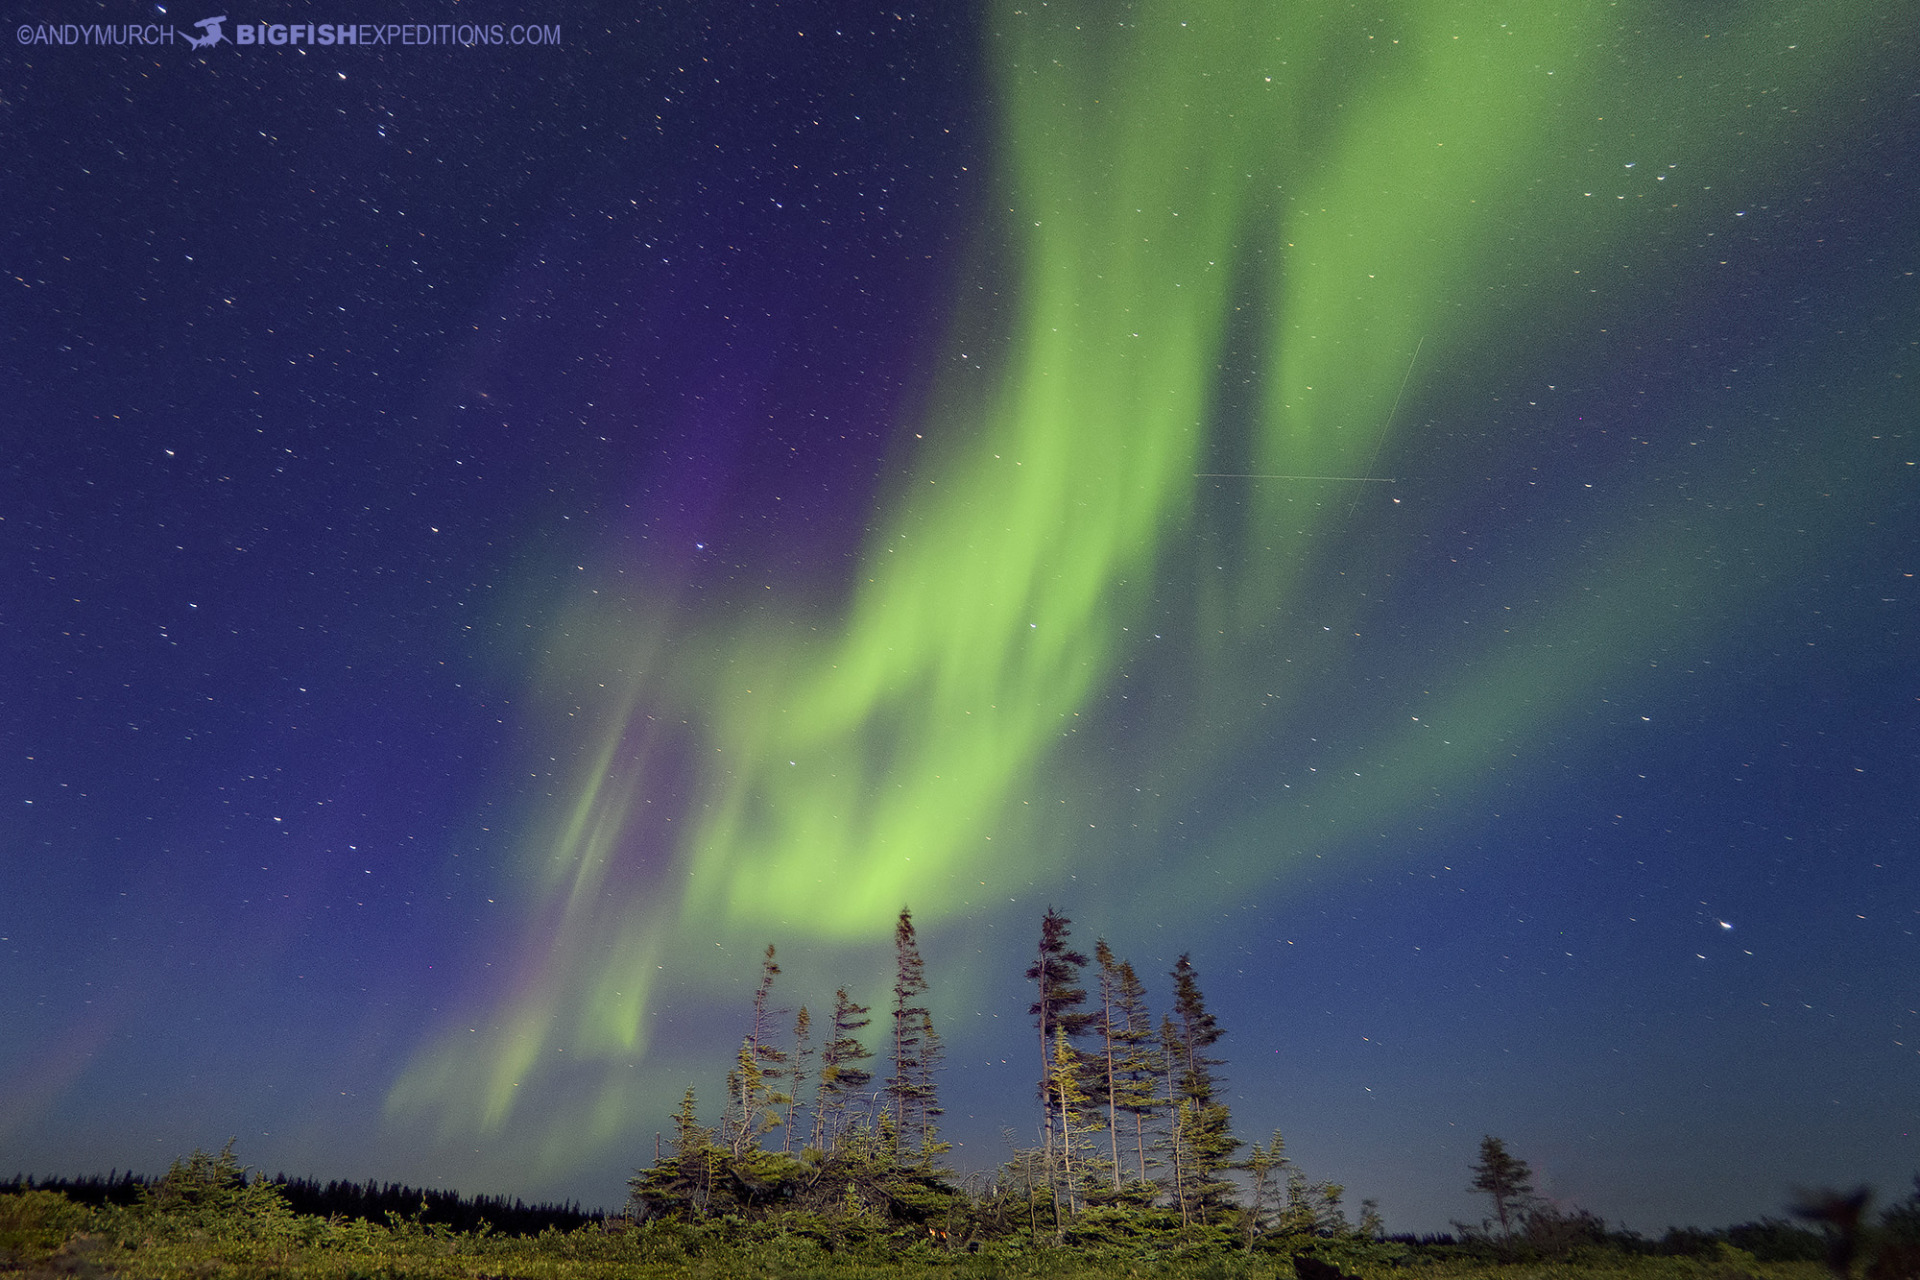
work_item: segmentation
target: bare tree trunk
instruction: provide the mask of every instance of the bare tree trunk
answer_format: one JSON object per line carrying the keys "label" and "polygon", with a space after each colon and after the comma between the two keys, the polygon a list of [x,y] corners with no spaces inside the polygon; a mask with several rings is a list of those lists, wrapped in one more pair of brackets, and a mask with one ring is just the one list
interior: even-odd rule
{"label": "bare tree trunk", "polygon": [[1060,1105],[1061,1139],[1060,1148],[1065,1185],[1067,1193],[1069,1214],[1077,1213],[1078,1209],[1076,1200],[1071,1147],[1071,1131],[1068,1119],[1066,1100],[1062,1089]]}
{"label": "bare tree trunk", "polygon": [[1112,1162],[1113,1189],[1117,1194],[1122,1190],[1121,1162],[1118,1150],[1117,1122],[1116,1067],[1114,1059],[1111,984],[1110,976],[1103,967],[1101,983],[1103,1002],[1101,1026],[1105,1072],[1107,1114]]}
{"label": "bare tree trunk", "polygon": [[1169,1145],[1173,1172],[1173,1187],[1176,1201],[1180,1209],[1183,1226],[1190,1222],[1181,1157],[1181,1144],[1182,1136],[1178,1102],[1173,1082],[1173,1073],[1170,1064],[1167,1078],[1169,1095],[1170,1133]]}
{"label": "bare tree trunk", "polygon": [[1053,1151],[1053,1115],[1047,1094],[1052,1092],[1046,1083],[1052,1079],[1051,1050],[1047,1011],[1049,993],[1045,967],[1047,958],[1043,942],[1038,964],[1039,1003],[1041,1010],[1038,1020],[1040,1059],[1042,1064],[1043,1114],[1043,1153],[1047,1156],[1050,1170]]}

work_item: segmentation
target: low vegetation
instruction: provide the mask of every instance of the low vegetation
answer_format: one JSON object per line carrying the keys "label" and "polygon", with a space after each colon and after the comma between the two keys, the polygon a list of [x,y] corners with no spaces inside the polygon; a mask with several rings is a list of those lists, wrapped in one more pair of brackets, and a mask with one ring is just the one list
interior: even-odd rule
{"label": "low vegetation", "polygon": [[[1716,1232],[1675,1232],[1659,1242],[1606,1233],[1585,1218],[1570,1232],[1522,1214],[1510,1239],[1473,1235],[1424,1241],[1269,1235],[1249,1242],[1227,1223],[1203,1230],[1133,1219],[1138,1211],[1091,1208],[1064,1245],[1021,1231],[970,1241],[868,1217],[788,1211],[756,1218],[727,1214],[693,1222],[666,1217],[600,1220],[573,1230],[514,1235],[483,1228],[463,1232],[389,1211],[387,1221],[294,1213],[274,1180],[248,1176],[230,1150],[182,1159],[130,1203],[82,1204],[57,1191],[21,1185],[0,1192],[0,1275],[26,1277],[134,1277],[169,1280],[277,1277],[347,1280],[383,1277],[429,1280],[651,1278],[781,1277],[785,1280],[899,1280],[921,1276],[955,1280],[1081,1280],[1117,1276],[1154,1280],[1332,1280],[1333,1276],[1409,1280],[1823,1280],[1834,1233],[1777,1220]],[[1894,1280],[1875,1260],[1897,1252],[1889,1235],[1860,1256],[1862,1276]],[[1882,1219],[1887,1225],[1920,1214],[1920,1192]],[[955,1223],[979,1210],[955,1192]]]}

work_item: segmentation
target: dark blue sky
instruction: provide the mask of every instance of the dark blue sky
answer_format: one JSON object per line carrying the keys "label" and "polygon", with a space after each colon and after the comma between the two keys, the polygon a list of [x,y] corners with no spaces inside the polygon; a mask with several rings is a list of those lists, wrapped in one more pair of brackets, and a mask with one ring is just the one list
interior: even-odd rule
{"label": "dark blue sky", "polygon": [[[697,887],[727,857],[755,872],[752,833],[710,815],[781,802],[737,752],[788,748],[740,729],[740,685],[905,609],[865,595],[898,531],[947,528],[920,489],[964,482],[1021,370],[1050,284],[1025,209],[1008,14],[807,5],[485,8],[484,21],[561,23],[558,48],[211,49],[11,46],[0,101],[0,288],[0,1174],[148,1169],[225,1140],[266,1169],[615,1204],[686,1083],[715,1098],[766,940],[813,1011],[884,969],[893,880],[869,939]],[[914,900],[948,1044],[947,1106],[962,1168],[1004,1159],[1001,1128],[1031,1129],[1024,964],[1049,903],[1155,978],[1189,951],[1222,1023],[1237,1124],[1414,1231],[1481,1214],[1465,1182],[1481,1134],[1502,1134],[1547,1194],[1646,1230],[1778,1213],[1794,1185],[1870,1181],[1893,1193],[1920,1167],[1920,874],[1913,857],[1920,693],[1913,650],[1920,529],[1912,15],[1866,4],[1830,21],[1784,6],[1859,92],[1824,95],[1771,59],[1707,65],[1658,146],[1726,163],[1732,193],[1605,244],[1582,200],[1644,198],[1631,145],[1601,194],[1535,195],[1585,162],[1577,129],[1548,155],[1511,142],[1510,203],[1430,254],[1477,264],[1434,293],[1381,374],[1346,356],[1382,426],[1343,456],[1380,485],[1194,477],[1136,569],[1099,582],[1099,621],[1067,647],[1100,655],[1065,727],[955,821],[1002,847],[943,861]],[[1339,187],[1345,99],[1392,101],[1343,42],[1387,35],[1386,11],[1326,20],[1276,72],[1336,86],[1300,157],[1279,143],[1243,234],[1190,472],[1273,475],[1258,425],[1300,319],[1263,283],[1314,230],[1307,195]],[[582,918],[545,861],[604,742],[637,778]],[[929,693],[848,729],[867,761],[847,803],[877,823],[949,707]],[[1630,113],[1655,62],[1752,34],[1669,15],[1606,33],[1618,80],[1588,72],[1584,101]],[[653,974],[632,1041],[609,1048],[580,1016],[623,965]],[[516,1065],[511,1116],[465,1116],[445,1097],[535,1042],[574,1066]],[[1083,282],[1177,267],[1180,231],[1087,250]],[[148,5],[99,4],[89,22],[191,21]],[[232,21],[406,20],[299,6]],[[1041,604],[1076,593],[1072,565],[1042,557]],[[1012,480],[976,502],[982,531],[1020,503]],[[924,584],[967,613],[967,575]],[[1039,455],[1053,426],[1008,436]],[[1075,543],[1077,508],[1045,540]]]}

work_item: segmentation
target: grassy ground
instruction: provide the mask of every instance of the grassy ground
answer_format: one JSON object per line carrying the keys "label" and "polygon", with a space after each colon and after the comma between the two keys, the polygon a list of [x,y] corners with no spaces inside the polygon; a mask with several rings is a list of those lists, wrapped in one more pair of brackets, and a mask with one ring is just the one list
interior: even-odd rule
{"label": "grassy ground", "polygon": [[[1213,1253],[1193,1257],[1083,1254],[1054,1250],[947,1252],[923,1244],[874,1246],[856,1257],[796,1239],[720,1244],[691,1232],[670,1229],[608,1234],[594,1227],[521,1238],[451,1232],[401,1221],[386,1226],[295,1216],[270,1204],[223,1208],[216,1214],[134,1208],[86,1208],[50,1191],[0,1194],[0,1278],[126,1277],[130,1280],[218,1280],[265,1277],[299,1280],[670,1280],[730,1280],[742,1276],[776,1280],[1028,1280],[1293,1280],[1292,1264],[1271,1254]],[[1709,1258],[1644,1257],[1604,1251],[1560,1262],[1503,1265],[1457,1258],[1406,1258],[1396,1265],[1347,1264],[1365,1280],[1803,1280],[1821,1280],[1830,1273],[1812,1263],[1759,1263],[1735,1249]]]}

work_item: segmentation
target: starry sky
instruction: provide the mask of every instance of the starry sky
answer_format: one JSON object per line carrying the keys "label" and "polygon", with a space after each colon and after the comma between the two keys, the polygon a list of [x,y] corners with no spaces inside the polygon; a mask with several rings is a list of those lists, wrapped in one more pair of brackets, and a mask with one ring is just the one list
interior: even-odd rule
{"label": "starry sky", "polygon": [[[1185,951],[1220,1022],[1236,1125],[1415,1232],[1485,1215],[1466,1185],[1482,1134],[1502,1135],[1548,1197],[1645,1231],[1779,1214],[1796,1185],[1869,1182],[1897,1195],[1920,1165],[1920,667],[1914,657],[1920,564],[1917,12],[1891,0],[1342,3],[636,4],[284,4],[232,14],[214,47],[42,42],[37,23],[195,27],[200,11],[111,1],[16,7],[0,107],[0,1175],[147,1170],[230,1137],[251,1166],[616,1206],[687,1084],[716,1106],[767,942],[780,948],[779,1001],[824,1015],[839,984],[883,1005],[895,914],[912,906],[949,1055],[942,1091],[959,1169],[988,1170],[1037,1127],[1025,967],[1050,904],[1141,970],[1162,1009]],[[545,43],[233,44],[237,23],[557,25]]]}

